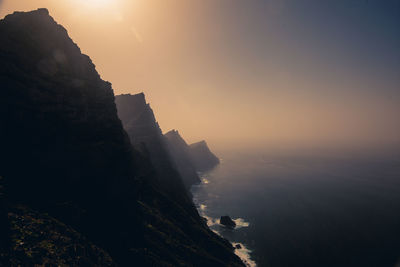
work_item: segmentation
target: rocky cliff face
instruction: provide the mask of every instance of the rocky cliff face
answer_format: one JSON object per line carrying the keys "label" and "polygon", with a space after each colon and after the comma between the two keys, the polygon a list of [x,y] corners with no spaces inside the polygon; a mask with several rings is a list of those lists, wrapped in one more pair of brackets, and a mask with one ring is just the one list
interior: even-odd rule
{"label": "rocky cliff face", "polygon": [[211,152],[206,142],[204,140],[190,145],[189,148],[190,154],[193,161],[197,170],[201,171],[205,171],[209,170],[213,168],[220,163],[219,159]]}
{"label": "rocky cliff face", "polygon": [[[157,179],[156,184],[160,185],[160,190],[166,192],[173,199],[179,203],[183,203],[183,207],[190,205],[191,201],[184,187],[181,177],[173,163],[160,128],[156,120],[150,105],[146,102],[144,93],[133,95],[128,94],[122,95],[115,96],[115,102],[117,106],[118,115],[122,122],[124,128],[130,137],[131,143],[149,157],[151,162],[155,169]],[[192,206],[189,210],[193,211]]]}
{"label": "rocky cliff face", "polygon": [[[4,179],[4,187],[9,203],[23,204],[41,212],[45,212],[72,228],[109,253],[116,263],[124,266],[242,266],[240,260],[234,255],[232,246],[209,230],[191,204],[177,203],[164,188],[155,183],[160,179],[147,154],[133,147],[118,117],[111,85],[101,79],[89,57],[83,55],[77,45],[72,42],[65,29],[54,21],[44,8],[33,12],[11,14],[0,22],[0,146],[2,150],[0,157],[0,174]],[[33,239],[35,233],[29,233]]]}
{"label": "rocky cliff face", "polygon": [[176,130],[172,130],[165,134],[166,143],[174,161],[175,161],[177,167],[183,178],[186,188],[190,188],[191,186],[200,182],[200,179],[191,158],[189,146]]}
{"label": "rocky cliff face", "polygon": [[210,150],[206,142],[202,141],[189,145],[186,142],[176,130],[171,130],[164,135],[170,152],[177,166],[179,171],[182,175],[185,184],[187,188],[190,188],[192,185],[200,182],[200,179],[196,171],[201,171],[201,172],[209,170],[213,168],[219,164],[219,160]]}

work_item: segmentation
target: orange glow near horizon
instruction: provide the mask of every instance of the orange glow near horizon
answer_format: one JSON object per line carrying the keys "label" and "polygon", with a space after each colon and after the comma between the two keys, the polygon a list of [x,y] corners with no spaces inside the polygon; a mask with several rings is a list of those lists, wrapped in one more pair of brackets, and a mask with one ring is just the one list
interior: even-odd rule
{"label": "orange glow near horizon", "polygon": [[[88,0],[84,1],[74,0],[3,0],[0,9],[0,17],[17,10],[26,11],[46,7],[57,22],[67,29],[71,37],[93,61],[102,78],[112,82],[115,94],[144,92],[153,109],[163,131],[177,129],[191,143],[205,138],[213,146],[233,146],[237,145],[266,146],[374,146],[400,144],[400,126],[398,120],[400,97],[398,91],[399,80],[388,75],[399,70],[383,72],[389,68],[381,56],[372,57],[372,53],[363,45],[347,43],[349,38],[340,35],[344,30],[339,21],[333,20],[325,24],[319,23],[306,24],[311,16],[290,13],[289,1],[192,0]],[[371,46],[396,44],[396,40],[380,40],[381,36],[374,36],[375,32],[363,31],[372,38]],[[328,27],[332,24],[338,28],[338,36],[334,36],[335,29],[310,29],[322,25]],[[362,37],[348,33],[354,39]],[[355,27],[354,32],[359,33],[359,29]]]}

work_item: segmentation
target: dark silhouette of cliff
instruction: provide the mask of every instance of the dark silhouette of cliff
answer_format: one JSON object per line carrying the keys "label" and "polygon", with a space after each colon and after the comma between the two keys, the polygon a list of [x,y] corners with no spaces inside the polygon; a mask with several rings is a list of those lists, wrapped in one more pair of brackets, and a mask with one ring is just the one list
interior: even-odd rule
{"label": "dark silhouette of cliff", "polygon": [[[67,31],[53,20],[44,8],[30,12],[17,12],[0,21],[0,148],[0,174],[4,179],[4,190],[7,196],[8,208],[22,205],[30,208],[22,210],[20,216],[28,218],[41,218],[45,212],[49,215],[43,219],[42,237],[35,237],[35,232],[26,232],[34,248],[36,238],[42,238],[59,249],[66,249],[66,243],[53,243],[49,232],[54,219],[91,241],[81,243],[80,247],[88,251],[93,244],[107,252],[91,255],[86,265],[102,264],[105,253],[109,253],[114,262],[123,266],[242,266],[241,260],[235,256],[231,245],[208,229],[191,202],[178,201],[170,195],[169,189],[156,183],[162,179],[150,158],[149,153],[133,147],[118,117],[111,84],[101,79],[89,57],[84,55],[68,36]],[[32,259],[33,263],[43,262],[44,258],[60,255],[43,252]],[[17,252],[29,256],[30,247]],[[11,261],[21,259],[21,255],[11,254]],[[30,210],[35,210],[32,216]]]}
{"label": "dark silhouette of cliff", "polygon": [[185,186],[189,189],[193,185],[200,182],[200,178],[199,177],[192,161],[188,145],[185,141],[180,135],[178,131],[172,130],[164,134],[168,148],[177,167],[182,176]]}
{"label": "dark silhouette of cliff", "polygon": [[186,191],[181,176],[177,170],[172,160],[168,150],[161,130],[157,122],[153,112],[150,106],[146,101],[143,93],[133,95],[129,94],[119,95],[115,97],[115,102],[117,106],[118,115],[122,122],[124,128],[130,138],[132,144],[148,156],[156,171],[157,185],[173,199],[179,203],[183,203],[184,207],[188,206],[191,213],[194,209],[189,205],[192,203],[189,194],[185,194]]}
{"label": "dark silhouette of cliff", "polygon": [[219,159],[211,152],[206,142],[204,140],[190,145],[189,147],[190,155],[195,166],[198,171],[205,171],[209,170],[213,168],[220,163]]}

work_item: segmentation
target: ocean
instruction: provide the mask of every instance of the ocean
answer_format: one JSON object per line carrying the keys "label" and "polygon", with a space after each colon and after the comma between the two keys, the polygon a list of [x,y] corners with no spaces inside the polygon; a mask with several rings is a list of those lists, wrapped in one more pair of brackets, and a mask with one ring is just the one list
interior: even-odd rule
{"label": "ocean", "polygon": [[[192,187],[193,199],[201,215],[206,218],[211,229],[231,241],[234,245],[241,244],[236,253],[250,266],[270,266],[274,267],[293,266],[362,266],[391,267],[400,266],[400,157],[393,154],[360,154],[330,155],[306,153],[282,153],[239,151],[220,152],[221,164],[211,171],[201,174],[202,183]],[[233,231],[218,224],[221,215],[228,215],[235,220],[237,226]]]}

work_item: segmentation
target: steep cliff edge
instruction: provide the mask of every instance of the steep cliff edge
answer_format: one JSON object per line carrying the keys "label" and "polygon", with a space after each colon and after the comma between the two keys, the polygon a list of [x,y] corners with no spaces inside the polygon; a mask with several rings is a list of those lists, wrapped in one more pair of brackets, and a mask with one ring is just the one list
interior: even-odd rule
{"label": "steep cliff edge", "polygon": [[[164,188],[156,184],[160,179],[147,154],[133,148],[118,116],[111,84],[101,80],[90,58],[82,54],[77,45],[72,42],[65,29],[54,21],[44,8],[33,12],[17,12],[0,21],[0,148],[0,174],[4,179],[4,187],[9,203],[25,205],[46,213],[79,232],[94,244],[108,252],[117,264],[127,266],[242,266],[241,260],[234,255],[232,246],[209,230],[191,204],[177,203]],[[34,238],[33,233],[26,233]]]}
{"label": "steep cliff edge", "polygon": [[190,145],[189,148],[190,155],[194,163],[197,170],[200,171],[205,171],[209,170],[213,168],[220,163],[219,159],[211,152],[206,142],[204,140]]}
{"label": "steep cliff edge", "polygon": [[186,188],[190,188],[191,186],[200,182],[200,179],[194,166],[194,163],[192,162],[188,144],[186,142],[180,135],[178,131],[174,130],[171,130],[164,135],[170,152],[174,161],[175,161],[177,167],[183,178]]}
{"label": "steep cliff edge", "polygon": [[[124,128],[130,138],[132,145],[140,149],[142,153],[147,154],[156,171],[157,180],[156,183],[160,186],[160,190],[166,192],[170,198],[182,204],[183,207],[189,206],[191,202],[189,195],[185,189],[180,175],[173,163],[161,130],[157,122],[152,109],[147,102],[143,93],[133,95],[129,94],[119,95],[115,96],[115,102],[117,107],[118,115],[122,122]],[[191,206],[190,211],[194,210]]]}

